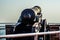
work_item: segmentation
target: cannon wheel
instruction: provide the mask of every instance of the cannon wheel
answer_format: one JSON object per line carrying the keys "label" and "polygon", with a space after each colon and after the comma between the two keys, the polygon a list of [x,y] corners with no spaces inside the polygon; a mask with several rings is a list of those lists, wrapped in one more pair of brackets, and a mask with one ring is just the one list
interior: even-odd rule
{"label": "cannon wheel", "polygon": [[[41,23],[40,33],[41,32],[45,32],[46,31],[47,23],[46,19],[43,19]],[[46,39],[46,35],[41,35],[43,36],[39,36],[38,39],[39,40],[45,40]]]}

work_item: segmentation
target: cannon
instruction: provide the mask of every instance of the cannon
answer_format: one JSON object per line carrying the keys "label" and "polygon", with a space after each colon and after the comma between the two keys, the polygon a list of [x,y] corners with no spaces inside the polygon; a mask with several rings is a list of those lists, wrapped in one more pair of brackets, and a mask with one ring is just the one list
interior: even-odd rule
{"label": "cannon", "polygon": [[[45,29],[44,28],[46,25],[45,18],[43,21],[42,18],[41,8],[38,6],[33,6],[35,7],[24,9],[21,13],[21,15],[18,21],[16,26],[14,34],[15,33],[26,33],[39,32],[44,32]],[[19,38],[16,40],[20,40],[18,39],[23,40],[33,40],[35,38],[31,37],[25,37],[23,38]],[[38,26],[35,25],[34,27],[35,22],[36,24],[37,22]]]}

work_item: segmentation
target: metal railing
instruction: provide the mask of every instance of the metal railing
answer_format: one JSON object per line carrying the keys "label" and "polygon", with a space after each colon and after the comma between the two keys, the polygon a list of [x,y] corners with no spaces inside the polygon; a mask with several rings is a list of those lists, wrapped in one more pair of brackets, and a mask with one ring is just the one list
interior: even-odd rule
{"label": "metal railing", "polygon": [[60,33],[60,31],[48,31],[50,32],[46,32],[34,33],[28,33],[20,34],[16,34],[4,35],[0,35],[0,38],[11,38],[22,37],[33,36],[34,36],[34,40],[38,40],[37,37],[38,39],[38,35],[42,35],[53,34]]}

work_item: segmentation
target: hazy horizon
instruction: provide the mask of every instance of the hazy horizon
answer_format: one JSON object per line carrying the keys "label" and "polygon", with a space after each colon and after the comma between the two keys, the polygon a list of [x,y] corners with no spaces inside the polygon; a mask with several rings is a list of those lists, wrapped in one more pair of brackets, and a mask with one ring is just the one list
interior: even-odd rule
{"label": "hazy horizon", "polygon": [[5,22],[17,22],[17,21],[19,18],[20,14],[22,11],[23,10],[27,8],[30,8],[37,5],[41,7],[43,16],[43,18],[46,18],[47,22],[50,23],[60,23],[60,17],[59,19],[60,15],[60,0],[0,0],[0,23]]}

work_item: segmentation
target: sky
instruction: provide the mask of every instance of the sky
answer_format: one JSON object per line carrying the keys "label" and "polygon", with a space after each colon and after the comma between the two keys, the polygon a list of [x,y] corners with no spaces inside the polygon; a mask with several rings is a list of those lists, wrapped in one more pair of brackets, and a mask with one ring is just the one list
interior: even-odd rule
{"label": "sky", "polygon": [[2,23],[6,22],[9,23],[13,22],[16,23],[17,22],[22,11],[23,10],[27,8],[29,8],[33,7],[37,5],[41,7],[43,16],[43,18],[47,20],[48,23],[60,23],[60,17],[59,19],[60,15],[60,0],[0,0],[0,23],[4,22]]}

